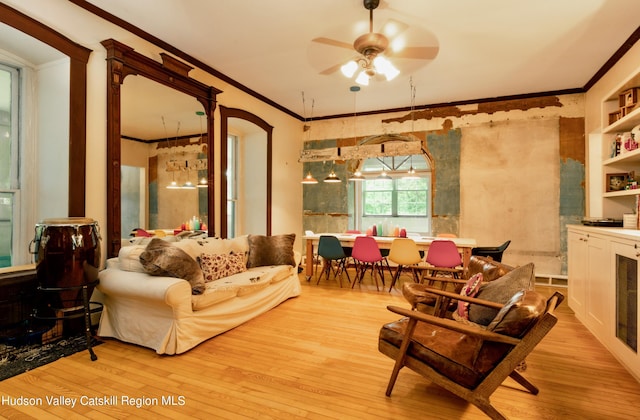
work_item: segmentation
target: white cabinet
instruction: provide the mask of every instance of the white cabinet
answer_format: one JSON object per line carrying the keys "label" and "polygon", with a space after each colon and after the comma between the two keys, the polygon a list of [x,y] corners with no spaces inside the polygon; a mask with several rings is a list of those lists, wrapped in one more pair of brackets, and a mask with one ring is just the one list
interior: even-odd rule
{"label": "white cabinet", "polygon": [[576,316],[611,353],[640,381],[640,357],[638,351],[638,337],[640,321],[638,294],[638,286],[640,278],[640,231],[617,228],[604,228],[569,225],[568,233],[568,304]]}
{"label": "white cabinet", "polygon": [[611,330],[610,317],[610,304],[612,300],[609,241],[604,237],[597,234],[570,229],[568,233],[569,248],[568,253],[569,262],[568,269],[568,305],[574,312],[579,320],[595,333],[607,333]]}
{"label": "white cabinet", "polygon": [[638,336],[640,321],[638,294],[640,259],[640,241],[630,241],[614,240],[612,244],[612,252],[614,267],[613,273],[615,282],[613,332],[615,339],[611,339],[611,347],[614,353],[625,365],[634,367],[636,377],[640,377],[640,356],[638,352]]}
{"label": "white cabinet", "polygon": [[570,228],[568,232],[568,305],[574,312],[579,320],[583,320],[585,312],[586,294],[587,270],[586,262],[588,258],[587,241],[588,237],[588,233],[576,232]]}

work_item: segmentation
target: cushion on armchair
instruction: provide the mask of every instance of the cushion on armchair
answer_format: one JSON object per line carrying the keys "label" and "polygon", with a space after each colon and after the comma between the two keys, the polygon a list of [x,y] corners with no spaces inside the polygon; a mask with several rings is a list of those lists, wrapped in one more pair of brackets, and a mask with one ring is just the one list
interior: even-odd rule
{"label": "cushion on armchair", "polygon": [[156,276],[165,276],[178,278],[186,280],[190,283],[192,290],[192,294],[200,294],[204,292],[205,288],[204,276],[197,262],[184,251],[174,246],[170,243],[158,238],[154,238],[148,244],[144,252],[140,254],[140,261],[148,274]]}
{"label": "cushion on armchair", "polygon": [[528,330],[531,325],[546,311],[546,299],[542,295],[531,290],[521,290],[515,294],[503,308],[498,313],[488,326],[488,330],[518,338],[522,337]]}
{"label": "cushion on armchair", "polygon": [[[517,291],[533,289],[535,283],[534,264],[530,263],[525,265],[518,267],[496,280],[483,284],[475,298],[482,299],[502,304],[506,304]],[[474,304],[469,305],[469,321],[486,326],[495,318],[498,313],[497,309],[490,308]]]}

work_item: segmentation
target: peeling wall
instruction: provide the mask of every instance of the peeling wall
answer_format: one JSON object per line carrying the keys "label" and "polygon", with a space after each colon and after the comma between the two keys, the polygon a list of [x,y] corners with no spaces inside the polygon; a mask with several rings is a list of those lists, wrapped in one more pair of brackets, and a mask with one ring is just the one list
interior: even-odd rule
{"label": "peeling wall", "polygon": [[[503,258],[507,264],[518,265],[535,262],[537,274],[566,274],[566,224],[578,223],[585,213],[585,170],[584,97],[580,94],[567,95],[422,109],[409,113],[393,113],[358,117],[356,135],[360,138],[371,135],[413,132],[425,140],[425,144],[434,161],[433,233],[452,232],[461,237],[475,238],[479,246],[497,246],[508,239],[512,241]],[[340,186],[328,185],[305,187],[303,201],[303,227],[320,233],[342,231],[347,228],[349,183],[343,182]],[[345,132],[352,133],[353,118],[316,122],[304,147],[330,147],[353,143],[356,136],[346,136]],[[304,175],[309,171],[319,180],[330,172],[332,162],[304,164]],[[333,167],[339,176],[346,180],[347,172],[344,164],[337,162]]]}

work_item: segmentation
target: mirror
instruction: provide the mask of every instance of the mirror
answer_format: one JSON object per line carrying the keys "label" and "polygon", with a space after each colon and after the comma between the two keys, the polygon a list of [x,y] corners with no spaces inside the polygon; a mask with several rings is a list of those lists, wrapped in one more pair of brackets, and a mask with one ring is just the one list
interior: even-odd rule
{"label": "mirror", "polygon": [[[141,76],[129,76],[124,81],[121,91],[122,108],[121,113],[121,222],[122,240],[127,240],[133,229],[172,231],[194,217],[206,226],[207,214],[207,179],[206,160],[207,146],[204,108],[194,97]],[[188,181],[194,188],[182,188]],[[177,183],[173,189],[171,182]]]}
{"label": "mirror", "polygon": [[[221,149],[219,163],[222,176],[221,185],[221,202],[219,211],[221,220],[221,237],[238,236],[244,234],[258,234],[271,235],[272,168],[272,135],[273,127],[257,116],[244,110],[220,106],[221,124]],[[228,138],[236,135],[238,139],[236,153]],[[229,156],[236,156],[235,161],[229,162]]]}
{"label": "mirror", "polygon": [[[162,64],[136,52],[131,48],[112,39],[101,42],[107,51],[107,158],[108,162],[107,179],[107,224],[106,235],[107,257],[114,257],[118,255],[123,234],[121,219],[121,185],[122,147],[121,143],[123,106],[122,101],[122,86],[126,77],[134,75],[165,86],[193,98],[203,107],[205,119],[206,142],[209,146],[214,144],[213,127],[213,115],[216,105],[216,97],[221,91],[190,78],[188,74],[191,67],[161,52]],[[214,207],[214,180],[213,171],[207,171],[206,201],[207,205],[207,223],[209,227],[209,235],[213,235]],[[213,163],[214,147],[207,147],[207,160]]]}

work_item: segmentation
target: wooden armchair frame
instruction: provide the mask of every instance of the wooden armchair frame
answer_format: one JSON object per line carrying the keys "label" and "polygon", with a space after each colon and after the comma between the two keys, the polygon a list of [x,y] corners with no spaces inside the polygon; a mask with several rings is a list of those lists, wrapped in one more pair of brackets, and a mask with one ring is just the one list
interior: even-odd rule
{"label": "wooden armchair frame", "polygon": [[[538,388],[526,379],[515,369],[538,344],[557,322],[557,318],[553,313],[554,309],[561,303],[565,296],[557,292],[547,300],[546,309],[521,339],[485,330],[450,319],[446,319],[416,311],[394,306],[387,307],[390,311],[409,318],[408,323],[400,349],[381,339],[379,343],[379,350],[384,354],[396,360],[385,395],[390,396],[401,368],[405,366],[458,396],[475,405],[493,419],[506,419],[506,417],[492,405],[489,399],[491,395],[506,378],[510,377],[530,392],[535,395],[539,392]],[[419,322],[424,322],[479,338],[484,341],[489,341],[508,344],[514,346],[511,350],[484,378],[475,388],[470,389],[459,384],[435,370],[429,365],[407,353],[415,328]],[[457,299],[498,309],[504,306],[490,301],[456,295]],[[430,289],[431,293],[447,296],[453,294],[436,289]]]}

